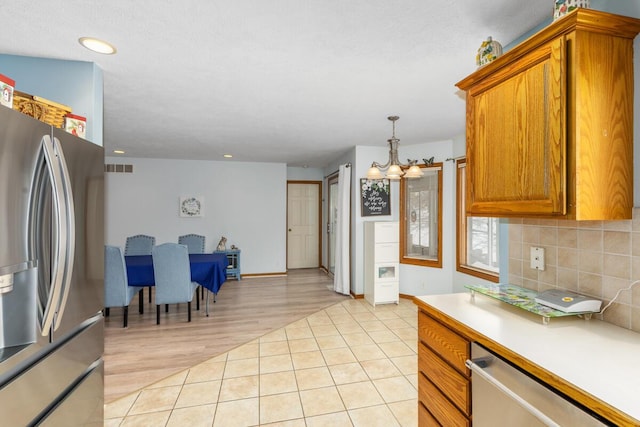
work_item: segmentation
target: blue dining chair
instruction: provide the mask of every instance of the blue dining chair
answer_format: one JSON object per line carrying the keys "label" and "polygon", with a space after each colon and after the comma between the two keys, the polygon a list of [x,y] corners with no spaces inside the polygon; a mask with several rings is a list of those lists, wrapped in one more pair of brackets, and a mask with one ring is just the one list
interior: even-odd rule
{"label": "blue dining chair", "polygon": [[104,264],[104,294],[105,316],[109,316],[109,307],[123,307],[123,326],[125,329],[128,325],[128,307],[132,299],[138,291],[143,288],[138,287],[128,286],[125,261],[120,247],[106,245],[105,247]]}
{"label": "blue dining chair", "polygon": [[[187,245],[189,254],[201,254],[205,252],[205,236],[197,234],[188,234],[179,236],[178,241],[179,244]],[[200,296],[197,295],[196,298],[204,299],[204,287],[199,287]],[[197,308],[199,310],[199,303]]]}
{"label": "blue dining chair", "polygon": [[[152,249],[155,244],[155,237],[146,235],[139,234],[139,235],[130,236],[126,238],[125,250],[124,254],[125,256],[134,255],[151,255]],[[140,304],[139,309],[141,313],[143,310],[143,291],[144,287],[141,286],[139,298]],[[148,286],[149,297],[148,298],[150,304],[152,301],[152,295],[151,286]]]}
{"label": "blue dining chair", "polygon": [[125,251],[124,255],[151,255],[152,248],[155,244],[155,237],[139,234],[141,235],[136,235],[127,237],[126,240]]}
{"label": "blue dining chair", "polygon": [[191,281],[191,275],[188,251],[187,246],[174,243],[166,243],[153,247],[152,254],[155,282],[155,297],[157,324],[160,323],[160,304],[188,303],[188,322],[191,322],[191,303],[194,293],[199,284]]}
{"label": "blue dining chair", "polygon": [[182,244],[187,246],[189,254],[201,254],[205,252],[205,236],[196,234],[188,234],[179,236],[178,241],[179,244]]}

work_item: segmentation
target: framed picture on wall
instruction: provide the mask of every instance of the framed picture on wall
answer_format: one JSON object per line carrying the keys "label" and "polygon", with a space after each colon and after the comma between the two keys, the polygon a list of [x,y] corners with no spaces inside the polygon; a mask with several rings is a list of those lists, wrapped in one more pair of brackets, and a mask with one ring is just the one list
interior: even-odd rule
{"label": "framed picture on wall", "polygon": [[361,200],[361,216],[377,216],[390,215],[390,181],[386,179],[373,180],[365,178],[360,178]]}
{"label": "framed picture on wall", "polygon": [[179,217],[204,217],[204,205],[202,196],[187,196],[185,197],[180,197],[179,208]]}

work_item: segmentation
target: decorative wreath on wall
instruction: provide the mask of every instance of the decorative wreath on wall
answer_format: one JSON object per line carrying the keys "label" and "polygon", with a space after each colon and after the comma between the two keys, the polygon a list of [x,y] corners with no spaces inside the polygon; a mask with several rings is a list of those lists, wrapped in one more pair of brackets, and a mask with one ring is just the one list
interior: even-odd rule
{"label": "decorative wreath on wall", "polygon": [[181,197],[180,200],[179,211],[181,217],[201,217],[204,215],[203,204],[203,198],[198,196],[192,196],[188,197]]}

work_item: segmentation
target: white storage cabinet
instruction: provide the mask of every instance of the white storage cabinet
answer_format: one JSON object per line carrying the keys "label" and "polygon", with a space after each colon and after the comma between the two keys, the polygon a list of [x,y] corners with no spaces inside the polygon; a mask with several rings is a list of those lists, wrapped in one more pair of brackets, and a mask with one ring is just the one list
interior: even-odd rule
{"label": "white storage cabinet", "polygon": [[371,305],[391,303],[399,304],[399,222],[365,222],[364,247],[364,278],[365,298]]}

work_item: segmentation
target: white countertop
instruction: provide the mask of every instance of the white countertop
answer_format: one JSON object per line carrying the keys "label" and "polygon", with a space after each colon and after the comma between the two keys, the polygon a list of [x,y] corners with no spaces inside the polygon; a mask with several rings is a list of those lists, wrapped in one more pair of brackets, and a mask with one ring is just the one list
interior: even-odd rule
{"label": "white countertop", "polygon": [[548,325],[543,325],[541,317],[477,293],[474,302],[468,293],[425,296],[416,298],[493,341],[514,352],[545,370],[640,421],[640,334],[599,320],[586,320],[574,316],[562,318],[551,318]]}

